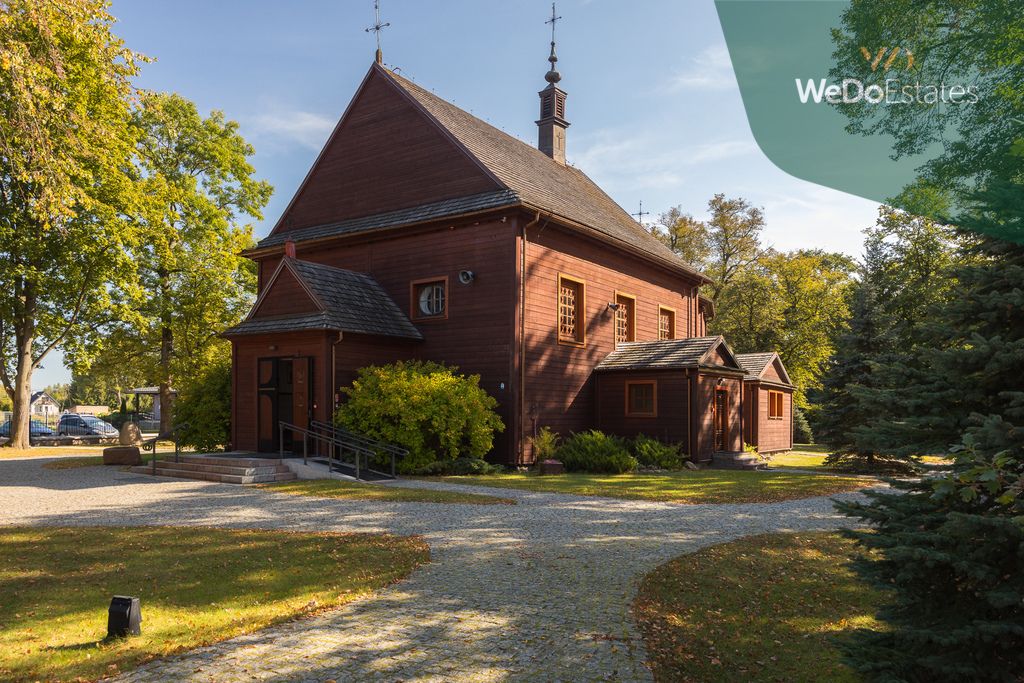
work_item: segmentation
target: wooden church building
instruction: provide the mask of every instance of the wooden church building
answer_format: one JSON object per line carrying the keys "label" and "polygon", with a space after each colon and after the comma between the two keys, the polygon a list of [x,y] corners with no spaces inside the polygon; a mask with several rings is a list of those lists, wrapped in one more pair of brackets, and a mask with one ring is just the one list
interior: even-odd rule
{"label": "wooden church building", "polygon": [[540,93],[539,142],[536,148],[498,130],[376,62],[371,67],[320,154],[270,234],[245,255],[258,263],[259,296],[247,318],[225,334],[232,341],[232,442],[237,450],[276,451],[279,420],[304,427],[311,419],[327,421],[360,367],[403,359],[431,359],[481,376],[481,386],[497,399],[504,426],[490,460],[516,465],[532,461],[529,438],[545,425],[562,434],[593,428],[624,434],[642,433],[684,444],[694,460],[708,461],[715,452],[743,450],[746,370],[722,338],[706,335],[714,307],[699,291],[709,281],[649,233],[580,170],[566,163],[566,93],[560,88],[553,42],[546,87]]}

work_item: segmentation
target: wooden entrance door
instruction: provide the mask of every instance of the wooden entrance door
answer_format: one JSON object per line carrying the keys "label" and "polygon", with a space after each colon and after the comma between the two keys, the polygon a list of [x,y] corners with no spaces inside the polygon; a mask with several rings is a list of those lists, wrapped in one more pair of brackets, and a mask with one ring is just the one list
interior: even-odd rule
{"label": "wooden entrance door", "polygon": [[715,390],[714,413],[714,447],[716,451],[723,451],[727,450],[728,435],[728,390],[719,388]]}
{"label": "wooden entrance door", "polygon": [[[281,449],[279,424],[283,422],[302,428],[307,428],[312,418],[313,394],[313,359],[309,357],[258,359],[258,401],[257,412],[258,450],[262,452],[273,452]],[[293,450],[293,434],[285,432],[284,450]]]}

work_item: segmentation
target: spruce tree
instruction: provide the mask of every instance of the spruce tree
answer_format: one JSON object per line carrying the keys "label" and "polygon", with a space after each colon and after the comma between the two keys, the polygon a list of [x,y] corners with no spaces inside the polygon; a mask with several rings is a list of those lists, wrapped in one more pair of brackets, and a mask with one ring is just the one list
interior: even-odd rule
{"label": "spruce tree", "polygon": [[[1024,246],[986,237],[971,249],[977,258],[959,269],[957,297],[942,307],[931,349],[924,355],[934,381],[917,387],[931,409],[908,420],[908,429],[925,436],[921,448],[940,443],[953,430],[959,430],[959,443],[951,449],[955,460],[947,473],[912,483],[896,483],[905,493],[871,493],[868,503],[838,504],[839,509],[874,526],[873,532],[850,532],[864,545],[878,552],[856,565],[864,578],[891,592],[891,602],[878,616],[890,627],[884,631],[857,631],[844,647],[851,665],[872,679],[896,681],[1017,681],[1024,665],[1024,390]],[[1024,193],[1019,183],[1003,183],[979,196],[986,207],[962,222],[971,228],[991,221],[1011,230],[1024,226]]]}

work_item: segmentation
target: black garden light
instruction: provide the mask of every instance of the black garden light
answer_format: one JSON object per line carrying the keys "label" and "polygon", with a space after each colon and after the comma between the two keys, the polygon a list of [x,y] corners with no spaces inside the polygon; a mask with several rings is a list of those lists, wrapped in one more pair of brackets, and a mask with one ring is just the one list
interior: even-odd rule
{"label": "black garden light", "polygon": [[125,637],[131,635],[140,635],[141,612],[139,597],[119,596],[115,595],[111,601],[108,612],[108,639]]}

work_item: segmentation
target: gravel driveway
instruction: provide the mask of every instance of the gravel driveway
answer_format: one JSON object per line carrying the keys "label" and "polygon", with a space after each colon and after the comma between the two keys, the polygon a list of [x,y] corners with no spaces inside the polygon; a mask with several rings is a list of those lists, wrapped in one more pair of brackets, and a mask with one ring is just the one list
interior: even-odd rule
{"label": "gravel driveway", "polygon": [[192,525],[421,534],[430,542],[433,562],[380,594],[333,611],[145,665],[122,678],[134,681],[247,681],[251,680],[368,681],[650,681],[642,645],[629,614],[639,578],[666,559],[733,538],[768,532],[836,528],[849,522],[835,513],[827,497],[772,504],[728,505],[681,505],[404,481],[393,485],[459,489],[518,499],[517,506],[446,505],[313,499],[227,485],[156,478],[99,467],[57,471],[41,469],[41,460],[0,460],[0,524],[83,525]]}

